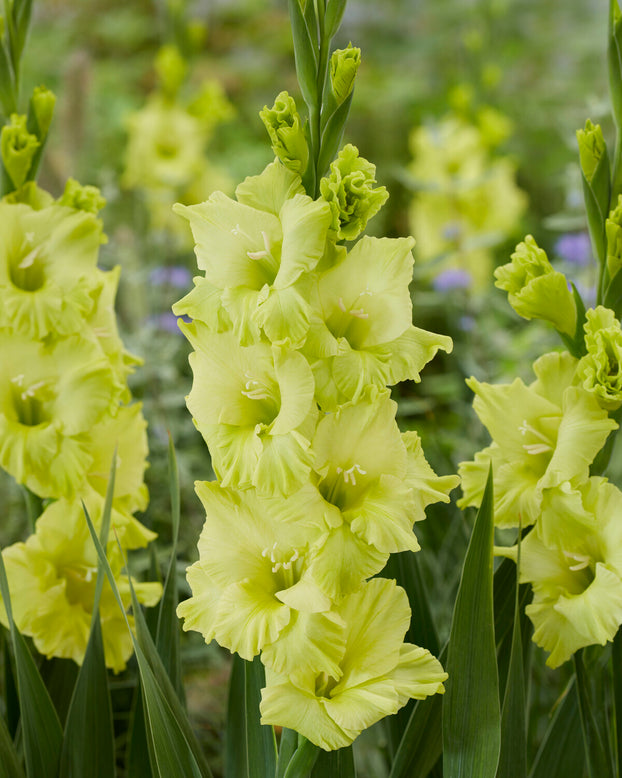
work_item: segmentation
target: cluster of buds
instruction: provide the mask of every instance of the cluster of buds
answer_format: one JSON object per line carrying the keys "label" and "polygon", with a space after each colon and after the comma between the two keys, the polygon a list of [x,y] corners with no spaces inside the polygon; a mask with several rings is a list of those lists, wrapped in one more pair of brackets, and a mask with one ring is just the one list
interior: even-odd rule
{"label": "cluster of buds", "polygon": [[[518,378],[512,384],[491,385],[471,379],[467,382],[475,394],[474,409],[491,434],[492,444],[476,454],[474,460],[460,464],[463,490],[462,506],[480,505],[490,462],[493,466],[495,490],[495,523],[501,527],[530,528],[520,547],[520,581],[532,583],[534,601],[525,609],[534,626],[534,641],[549,653],[547,663],[554,668],[569,659],[579,648],[612,640],[622,622],[622,526],[618,518],[622,507],[622,491],[599,475],[599,455],[619,421],[618,410],[622,404],[622,331],[612,309],[599,305],[585,312],[578,294],[570,289],[563,275],[552,268],[545,253],[529,235],[517,248],[510,263],[496,270],[497,285],[508,292],[511,305],[524,318],[545,320],[557,329],[569,350],[545,354],[534,363],[535,381],[527,385]],[[603,253],[613,275],[618,240],[617,209],[609,215]],[[497,554],[517,559],[518,547],[497,547]],[[585,175],[593,173],[581,156]]]}
{"label": "cluster of buds", "polygon": [[403,642],[411,614],[406,593],[391,580],[378,577],[391,553],[420,548],[412,528],[432,502],[447,502],[457,476],[438,477],[426,461],[417,432],[399,430],[389,387],[402,380],[419,380],[421,370],[439,349],[451,351],[451,339],[413,327],[410,287],[413,239],[361,238],[347,250],[340,239],[354,240],[387,195],[372,188],[373,167],[350,145],[341,152],[315,201],[305,193],[299,172],[304,156],[304,145],[294,137],[300,125],[289,97],[281,94],[274,109],[262,113],[283,156],[237,186],[235,200],[217,191],[204,203],[175,209],[190,222],[200,271],[193,290],[173,307],[193,320],[179,325],[195,350],[189,357],[195,379],[186,404],[208,446],[217,480],[195,485],[207,515],[198,546],[199,558],[186,573],[193,594],[177,608],[186,629],[197,630],[248,661],[260,654],[267,675],[261,703],[262,722],[294,729],[326,751],[348,745],[362,730],[414,699],[441,692],[446,675],[438,661],[425,649]]}
{"label": "cluster of buds", "polygon": [[144,106],[130,115],[127,120],[128,137],[122,186],[141,192],[145,200],[152,228],[174,234],[182,243],[187,241],[187,232],[171,212],[170,204],[176,201],[189,204],[205,199],[214,189],[231,189],[227,174],[207,159],[206,149],[216,127],[232,118],[233,110],[218,80],[208,80],[187,97],[182,95],[182,86],[187,77],[188,64],[174,45],[166,45],[159,52],[156,62],[159,86],[148,98]]}
{"label": "cluster of buds", "polygon": [[[18,150],[29,154],[35,144],[20,144],[14,135],[25,130],[25,121],[16,116],[2,132],[3,165],[17,187],[0,201],[0,300],[0,466],[40,500],[45,507],[28,539],[3,549],[15,623],[43,655],[83,660],[89,635],[97,566],[96,552],[86,526],[84,504],[96,527],[100,527],[111,465],[116,452],[116,476],[108,554],[129,607],[130,593],[117,540],[127,550],[145,546],[155,536],[132,515],[145,509],[148,499],[144,478],[147,450],[146,425],[139,403],[132,403],[126,379],[138,361],[125,350],[117,329],[114,305],[120,268],[105,272],[97,267],[99,246],[105,239],[97,212],[105,204],[97,189],[69,180],[63,195],[57,200],[21,176]],[[99,606],[107,667],[122,671],[132,651],[130,636],[107,583]],[[153,604],[160,596],[160,584],[138,584],[137,595],[144,604]],[[0,607],[0,620],[7,625],[4,606]]]}
{"label": "cluster of buds", "polygon": [[509,133],[509,120],[491,108],[482,108],[474,123],[458,114],[451,114],[434,124],[420,126],[413,131],[410,138],[410,146],[413,157],[409,170],[416,193],[410,209],[411,229],[417,237],[417,261],[429,264],[428,277],[445,286],[456,282],[475,291],[488,289],[494,262],[494,248],[515,234],[526,206],[526,196],[516,185],[516,165],[510,158],[499,154],[495,148]]}

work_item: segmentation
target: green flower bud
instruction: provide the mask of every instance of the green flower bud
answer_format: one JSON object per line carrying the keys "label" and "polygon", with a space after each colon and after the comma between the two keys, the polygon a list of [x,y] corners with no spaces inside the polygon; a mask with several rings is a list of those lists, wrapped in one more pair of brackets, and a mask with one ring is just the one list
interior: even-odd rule
{"label": "green flower bud", "polygon": [[600,160],[606,152],[606,147],[601,127],[597,124],[593,124],[588,118],[584,130],[577,130],[577,138],[578,142],[581,168],[587,182],[591,183]]}
{"label": "green flower bud", "polygon": [[619,271],[622,267],[622,195],[619,195],[617,206],[610,213],[605,223],[606,239],[607,271],[612,279]]}
{"label": "green flower bud", "polygon": [[31,109],[37,122],[39,139],[42,140],[47,136],[52,119],[56,100],[55,94],[44,86],[34,88],[31,100]]}
{"label": "green flower bud", "polygon": [[26,125],[27,119],[25,115],[12,114],[10,122],[1,129],[0,146],[3,164],[16,189],[26,181],[33,158],[40,144],[36,136],[28,132]]}
{"label": "green flower bud", "polygon": [[71,178],[67,180],[64,193],[58,201],[60,205],[64,205],[79,210],[96,214],[105,206],[106,201],[97,187],[89,185],[82,186],[79,182]]}
{"label": "green flower bud", "polygon": [[341,105],[349,96],[352,92],[356,75],[361,59],[361,52],[359,48],[348,44],[347,49],[338,49],[333,52],[330,63],[330,77],[332,90],[338,105]]}
{"label": "green flower bud", "polygon": [[538,247],[533,237],[529,235],[517,246],[511,262],[495,270],[496,286],[508,292],[509,303],[519,315],[526,319],[541,319],[549,322],[561,333],[574,337],[577,319],[576,303],[563,274],[553,269],[544,250]]}
{"label": "green flower bud", "polygon": [[265,107],[259,114],[269,134],[274,153],[287,168],[301,175],[306,171],[309,156],[308,147],[294,99],[284,90],[278,95],[272,108]]}
{"label": "green flower bud", "polygon": [[333,229],[337,231],[338,240],[353,240],[364,230],[369,219],[375,215],[386,201],[388,193],[385,187],[372,188],[375,182],[375,166],[359,155],[358,148],[348,143],[340,152],[337,158],[331,165],[331,174],[320,181],[321,196],[329,203],[333,216]]}
{"label": "green flower bud", "polygon": [[177,47],[173,45],[166,45],[161,48],[157,55],[155,63],[155,69],[159,79],[161,87],[161,91],[169,98],[174,98],[185,78],[187,73],[187,64]]}
{"label": "green flower bud", "polygon": [[594,394],[602,408],[611,411],[618,409],[622,403],[622,333],[619,322],[611,309],[599,305],[596,309],[587,311],[584,328],[587,353],[580,361],[577,367],[577,376],[584,388]]}

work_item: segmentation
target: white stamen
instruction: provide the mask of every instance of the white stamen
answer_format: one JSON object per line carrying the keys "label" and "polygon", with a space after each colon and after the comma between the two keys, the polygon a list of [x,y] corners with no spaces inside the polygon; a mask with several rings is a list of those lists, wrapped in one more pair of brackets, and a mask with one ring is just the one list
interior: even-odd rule
{"label": "white stamen", "polygon": [[270,395],[266,392],[259,388],[248,391],[241,391],[242,394],[250,399],[255,400],[262,400],[269,399]]}
{"label": "white stamen", "polygon": [[37,257],[40,252],[41,247],[37,245],[37,247],[28,253],[21,261],[18,266],[19,269],[26,269],[32,266]]}
{"label": "white stamen", "polygon": [[362,309],[352,309],[349,311],[350,315],[351,315],[357,318],[363,319],[367,319],[370,315],[364,311],[364,309],[360,308]]}
{"label": "white stamen", "polygon": [[342,297],[339,297],[338,301],[338,305],[342,312],[347,312],[346,309],[344,302]]}
{"label": "white stamen", "polygon": [[34,232],[26,232],[24,238],[25,238],[25,242],[31,244],[34,242],[34,236],[35,238]]}
{"label": "white stamen", "polygon": [[45,384],[44,380],[31,385],[28,389],[21,393],[21,398],[23,402],[29,397],[34,397],[38,389],[42,388]]}
{"label": "white stamen", "polygon": [[564,555],[568,558],[576,561],[577,564],[569,566],[569,570],[574,571],[579,571],[584,569],[588,567],[591,560],[589,556],[584,554],[579,554],[571,552],[563,551]]}
{"label": "white stamen", "polygon": [[10,379],[12,383],[18,384],[16,385],[18,386],[22,386],[25,378],[24,374],[20,374]]}
{"label": "white stamen", "polygon": [[338,466],[337,471],[338,474],[343,473],[344,483],[349,483],[356,486],[356,480],[355,471],[362,475],[366,475],[366,471],[361,468],[358,464],[354,464],[350,469],[344,470]]}
{"label": "white stamen", "polygon": [[542,442],[540,443],[528,444],[524,444],[523,447],[528,454],[532,455],[536,455],[552,451],[553,449],[545,435],[537,430],[525,420],[524,420],[517,430],[523,435],[530,433]]}

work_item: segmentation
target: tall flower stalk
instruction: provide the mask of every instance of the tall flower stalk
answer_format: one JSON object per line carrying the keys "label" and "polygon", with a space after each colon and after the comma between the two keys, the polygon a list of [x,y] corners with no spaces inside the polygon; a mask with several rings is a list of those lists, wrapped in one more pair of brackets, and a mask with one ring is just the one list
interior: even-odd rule
{"label": "tall flower stalk", "polygon": [[248,660],[259,655],[266,672],[261,704],[262,722],[297,731],[305,739],[327,751],[350,745],[362,730],[414,699],[442,692],[447,673],[426,649],[403,642],[411,616],[406,593],[392,581],[378,577],[392,553],[419,549],[412,523],[425,518],[425,506],[448,499],[458,477],[436,475],[425,460],[417,432],[400,432],[389,386],[403,380],[420,381],[420,372],[439,350],[451,351],[451,339],[414,327],[408,286],[412,276],[412,239],[358,237],[388,196],[384,187],[375,187],[375,168],[350,144],[338,150],[361,53],[353,48],[329,52],[346,3],[337,0],[315,3],[290,2],[298,77],[309,115],[305,122],[290,95],[279,93],[273,108],[261,111],[276,158],[262,173],[249,177],[237,187],[235,200],[216,192],[205,203],[176,209],[190,224],[200,271],[193,290],[174,306],[174,312],[192,317],[182,328],[194,349],[190,359],[195,379],[186,403],[210,450],[217,481],[196,483],[207,516],[199,543],[199,559],[187,570],[192,596],[177,608],[186,629],[196,630]]}

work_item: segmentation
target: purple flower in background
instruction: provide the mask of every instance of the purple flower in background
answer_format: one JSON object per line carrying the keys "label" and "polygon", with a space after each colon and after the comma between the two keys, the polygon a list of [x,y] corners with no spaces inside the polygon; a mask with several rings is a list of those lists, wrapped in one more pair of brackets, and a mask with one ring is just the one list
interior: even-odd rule
{"label": "purple flower in background", "polygon": [[181,334],[178,325],[178,318],[189,324],[191,320],[185,316],[176,317],[172,312],[165,312],[163,313],[148,317],[148,323],[155,328],[175,334]]}
{"label": "purple flower in background", "polygon": [[155,268],[150,272],[149,279],[152,284],[157,285],[169,285],[176,288],[184,289],[190,286],[192,278],[191,272],[186,267],[175,265],[173,266],[160,266]]}
{"label": "purple flower in background", "polygon": [[576,233],[569,233],[561,236],[557,241],[555,245],[555,251],[559,257],[571,264],[578,266],[587,266],[592,260],[592,250],[589,235],[585,232],[580,232]]}
{"label": "purple flower in background", "polygon": [[457,268],[450,268],[441,272],[433,279],[432,283],[435,290],[440,292],[445,291],[449,291],[453,289],[464,288],[471,286],[472,278],[469,272],[463,269]]}

